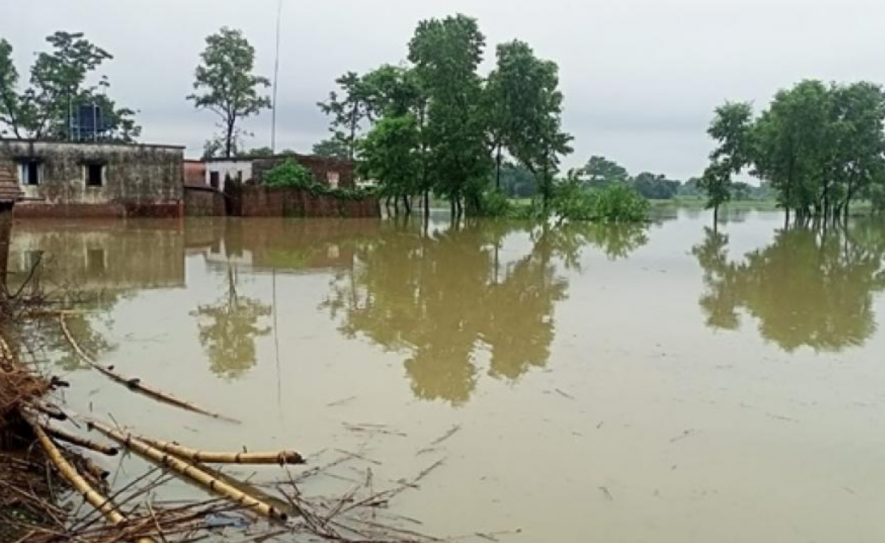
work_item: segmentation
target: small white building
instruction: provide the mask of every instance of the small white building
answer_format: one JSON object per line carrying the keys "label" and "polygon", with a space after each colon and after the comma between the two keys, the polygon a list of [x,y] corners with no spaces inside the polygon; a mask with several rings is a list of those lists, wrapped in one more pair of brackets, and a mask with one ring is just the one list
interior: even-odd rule
{"label": "small white building", "polygon": [[253,179],[253,164],[254,158],[250,157],[242,157],[240,158],[228,158],[208,159],[206,162],[206,185],[223,192],[225,188],[225,182],[228,180],[234,180],[242,183]]}

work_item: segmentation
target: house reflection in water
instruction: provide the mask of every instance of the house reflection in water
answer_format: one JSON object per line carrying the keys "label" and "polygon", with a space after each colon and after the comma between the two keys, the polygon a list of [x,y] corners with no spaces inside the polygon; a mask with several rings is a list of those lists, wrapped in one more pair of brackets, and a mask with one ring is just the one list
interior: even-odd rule
{"label": "house reflection in water", "polygon": [[191,314],[197,321],[200,341],[209,359],[212,372],[228,380],[242,377],[257,364],[256,340],[270,334],[272,306],[269,300],[246,296],[240,292],[239,279],[242,273],[306,274],[352,269],[354,260],[354,238],[377,226],[377,221],[289,221],[282,219],[253,220],[225,219],[202,219],[189,221],[186,236],[187,252],[189,256],[201,255],[209,273],[219,277],[221,294],[214,302],[199,305]]}
{"label": "house reflection in water", "polygon": [[185,287],[184,232],[180,221],[66,221],[62,222],[41,220],[15,223],[9,258],[10,284],[21,285],[34,265],[42,260],[40,280],[53,286],[81,292],[98,292],[119,293],[149,289],[180,288]]}

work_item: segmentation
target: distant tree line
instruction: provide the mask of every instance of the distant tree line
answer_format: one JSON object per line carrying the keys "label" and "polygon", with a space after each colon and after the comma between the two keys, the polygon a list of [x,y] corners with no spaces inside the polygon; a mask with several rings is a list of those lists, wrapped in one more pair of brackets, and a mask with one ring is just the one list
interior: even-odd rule
{"label": "distant tree line", "polygon": [[736,188],[733,176],[746,170],[768,183],[775,193],[780,206],[800,219],[828,219],[847,218],[852,201],[865,197],[881,207],[885,196],[885,94],[880,86],[867,82],[843,84],[806,80],[776,94],[768,108],[755,116],[751,103],[729,102],[717,108],[708,133],[717,143],[700,183],[716,216],[721,205],[734,197]]}

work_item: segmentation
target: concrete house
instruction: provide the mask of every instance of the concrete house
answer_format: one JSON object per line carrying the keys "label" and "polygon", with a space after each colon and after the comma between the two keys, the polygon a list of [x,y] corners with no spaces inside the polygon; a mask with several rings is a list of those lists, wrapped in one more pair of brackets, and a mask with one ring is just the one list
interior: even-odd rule
{"label": "concrete house", "polygon": [[55,142],[28,140],[0,139],[0,168],[15,172],[18,185],[24,194],[23,200],[14,207],[15,217],[180,217],[183,213],[183,147],[162,145],[70,142]]}

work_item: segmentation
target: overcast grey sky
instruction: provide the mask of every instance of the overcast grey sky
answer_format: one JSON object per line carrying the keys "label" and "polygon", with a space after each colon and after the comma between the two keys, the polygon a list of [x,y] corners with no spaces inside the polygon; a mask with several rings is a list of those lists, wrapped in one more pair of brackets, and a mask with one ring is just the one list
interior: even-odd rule
{"label": "overcast grey sky", "polygon": [[[365,71],[383,63],[403,62],[407,45],[418,20],[461,12],[477,18],[489,44],[485,58],[493,60],[495,44],[515,38],[530,42],[538,55],[559,62],[565,101],[564,125],[575,137],[575,153],[565,161],[568,167],[583,163],[592,154],[601,154],[622,162],[633,174],[646,169],[682,179],[698,173],[704,166],[710,146],[704,132],[713,108],[726,99],[752,100],[763,106],[775,91],[804,78],[845,81],[863,79],[885,83],[885,2],[874,0],[623,0],[594,1],[538,0],[283,0],[278,116],[278,147],[304,151],[326,135],[327,121],[314,105],[326,96],[336,76],[348,70]],[[198,156],[216,121],[210,112],[196,112],[185,99],[205,36],[226,25],[242,29],[257,50],[257,72],[272,75],[276,0],[0,0],[0,35],[13,43],[20,72],[25,74],[35,51],[44,49],[43,37],[57,30],[80,31],[116,56],[101,71],[110,77],[113,98],[138,110],[144,141],[184,144],[190,156]],[[270,145],[270,112],[246,123],[255,136],[247,141],[248,146]]]}

